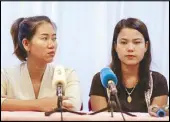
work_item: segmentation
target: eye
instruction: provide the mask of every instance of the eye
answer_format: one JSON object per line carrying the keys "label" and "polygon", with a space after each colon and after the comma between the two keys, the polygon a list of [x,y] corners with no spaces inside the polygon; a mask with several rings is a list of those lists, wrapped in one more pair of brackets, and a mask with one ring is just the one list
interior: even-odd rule
{"label": "eye", "polygon": [[127,42],[123,41],[121,41],[121,44],[127,44]]}
{"label": "eye", "polygon": [[58,40],[57,39],[56,37],[51,39],[54,41]]}
{"label": "eye", "polygon": [[137,41],[139,42],[133,42],[136,44],[140,44],[142,42]]}
{"label": "eye", "polygon": [[45,37],[40,38],[45,41],[48,40],[48,39],[49,38]]}

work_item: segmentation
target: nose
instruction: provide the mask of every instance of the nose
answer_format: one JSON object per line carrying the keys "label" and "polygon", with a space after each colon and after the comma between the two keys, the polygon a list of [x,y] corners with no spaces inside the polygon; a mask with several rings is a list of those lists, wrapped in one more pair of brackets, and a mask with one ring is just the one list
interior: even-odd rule
{"label": "nose", "polygon": [[128,44],[128,47],[127,48],[128,52],[133,52],[134,50],[134,45],[132,44]]}
{"label": "nose", "polygon": [[50,49],[55,47],[56,42],[50,39],[48,42],[48,48],[50,48]]}

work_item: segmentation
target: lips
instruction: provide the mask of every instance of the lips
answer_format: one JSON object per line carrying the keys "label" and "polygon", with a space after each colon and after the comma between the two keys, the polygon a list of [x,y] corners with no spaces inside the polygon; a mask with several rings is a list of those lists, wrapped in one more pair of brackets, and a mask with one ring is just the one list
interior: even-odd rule
{"label": "lips", "polygon": [[54,55],[55,55],[55,52],[53,51],[52,51],[47,54]]}
{"label": "lips", "polygon": [[136,57],[133,55],[127,55],[125,56],[132,57]]}
{"label": "lips", "polygon": [[134,58],[136,56],[132,55],[126,55],[126,57],[130,58]]}

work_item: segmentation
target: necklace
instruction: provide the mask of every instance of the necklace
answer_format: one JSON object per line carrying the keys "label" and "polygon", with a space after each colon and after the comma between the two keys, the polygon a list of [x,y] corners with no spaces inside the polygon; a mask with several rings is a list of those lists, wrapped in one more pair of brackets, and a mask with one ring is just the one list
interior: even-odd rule
{"label": "necklace", "polygon": [[132,97],[130,96],[134,90],[136,86],[136,84],[131,91],[130,94],[127,89],[126,87],[125,89],[128,95],[127,100],[128,103],[131,103],[132,101]]}

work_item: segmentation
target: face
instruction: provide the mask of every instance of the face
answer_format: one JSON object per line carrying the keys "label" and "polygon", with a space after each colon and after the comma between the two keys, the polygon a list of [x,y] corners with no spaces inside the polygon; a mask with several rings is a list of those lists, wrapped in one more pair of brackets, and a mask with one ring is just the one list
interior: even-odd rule
{"label": "face", "polygon": [[135,65],[139,64],[139,63],[143,58],[146,51],[147,51],[148,43],[145,43],[145,41],[143,35],[138,31],[134,29],[128,28],[123,28],[120,32],[117,39],[117,44],[115,44],[115,49],[121,62],[122,63],[126,65]]}
{"label": "face", "polygon": [[56,33],[54,27],[49,23],[45,22],[38,26],[38,27],[35,33],[35,34],[32,39],[27,46],[25,45],[26,50],[30,53],[28,53],[28,58],[32,58],[31,57],[38,60],[38,61],[42,61],[46,63],[48,63],[52,62],[55,55],[56,49],[57,48]]}

